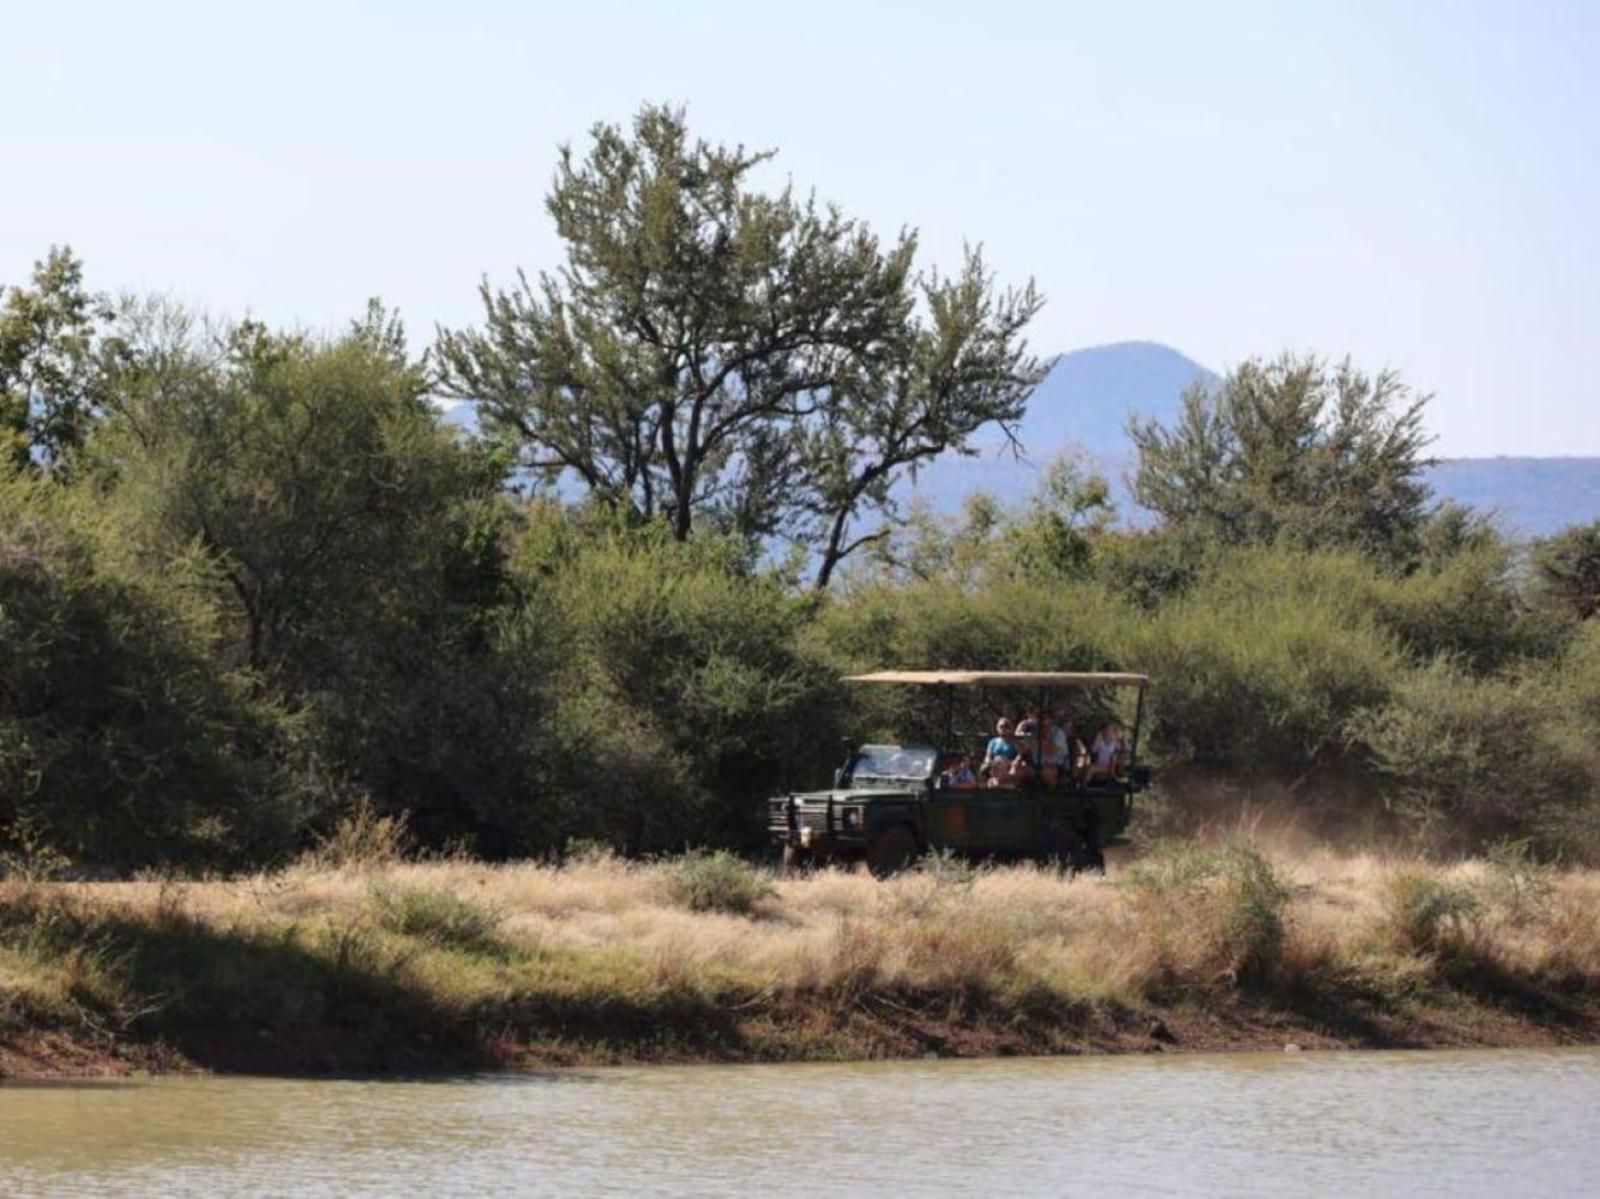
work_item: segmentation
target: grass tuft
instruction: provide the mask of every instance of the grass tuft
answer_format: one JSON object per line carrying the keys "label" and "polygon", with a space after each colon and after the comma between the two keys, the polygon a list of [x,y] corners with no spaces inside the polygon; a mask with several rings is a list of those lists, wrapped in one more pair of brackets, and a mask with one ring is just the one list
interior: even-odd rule
{"label": "grass tuft", "polygon": [[1383,920],[1379,928],[1387,935],[1389,947],[1402,954],[1425,954],[1441,956],[1462,956],[1475,942],[1483,914],[1483,905],[1470,888],[1464,884],[1413,869],[1402,869],[1389,878],[1383,892]]}
{"label": "grass tuft", "polygon": [[674,899],[692,912],[716,912],[739,915],[753,915],[760,902],[775,893],[766,874],[725,850],[710,852],[690,852],[672,864],[670,886]]}
{"label": "grass tuft", "polygon": [[371,900],[379,925],[390,932],[469,952],[492,953],[501,948],[497,930],[502,918],[498,914],[441,887],[395,886],[378,883],[371,888]]}

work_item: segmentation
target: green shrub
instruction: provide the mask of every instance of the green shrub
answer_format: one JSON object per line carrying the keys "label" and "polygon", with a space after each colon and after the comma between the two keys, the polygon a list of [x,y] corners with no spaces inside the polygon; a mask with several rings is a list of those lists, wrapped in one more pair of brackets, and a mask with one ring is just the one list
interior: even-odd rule
{"label": "green shrub", "polygon": [[1152,692],[1154,747],[1166,756],[1239,770],[1303,772],[1311,765],[1342,756],[1344,727],[1353,714],[1382,702],[1404,665],[1395,644],[1367,615],[1349,609],[1339,576],[1305,572],[1305,556],[1273,551],[1242,551],[1218,561],[1215,571],[1127,632],[1125,659],[1152,674],[1159,684]]}
{"label": "green shrub", "polygon": [[1208,960],[1219,972],[1245,985],[1259,985],[1271,980],[1279,968],[1285,934],[1285,914],[1291,895],[1290,888],[1258,849],[1239,841],[1216,847],[1189,842],[1173,842],[1159,845],[1153,854],[1132,866],[1120,881],[1141,916],[1179,942],[1178,953]]}
{"label": "green shrub", "polygon": [[764,840],[761,798],[787,786],[814,784],[839,745],[840,689],[835,672],[803,635],[811,602],[788,589],[781,578],[752,568],[739,541],[710,535],[678,544],[659,525],[633,530],[577,516],[535,515],[512,561],[532,598],[517,620],[527,643],[554,648],[542,661],[549,716],[543,727],[553,784],[563,798],[553,848],[570,836],[602,840],[633,853],[661,852],[685,844],[753,847]]}
{"label": "green shrub", "polygon": [[1470,946],[1478,930],[1482,912],[1481,901],[1466,887],[1417,871],[1400,871],[1390,878],[1384,890],[1381,931],[1391,949],[1404,953],[1450,956],[1460,954]]}
{"label": "green shrub", "polygon": [[674,901],[693,911],[714,911],[739,915],[751,915],[758,903],[774,893],[767,875],[728,851],[689,852],[673,864],[669,883]]}
{"label": "green shrub", "polygon": [[1542,854],[1559,850],[1558,831],[1576,809],[1593,804],[1594,775],[1589,760],[1594,734],[1572,736],[1553,682],[1539,673],[1483,678],[1466,673],[1452,663],[1440,660],[1423,670],[1401,676],[1389,703],[1356,715],[1351,721],[1350,735],[1388,785],[1384,796],[1392,808],[1411,821],[1425,844],[1436,848],[1475,851],[1506,838],[1528,837]]}
{"label": "green shrub", "polygon": [[219,614],[209,601],[215,582],[207,563],[188,553],[151,568],[127,550],[119,525],[92,507],[93,497],[21,476],[0,482],[0,850],[50,854],[85,865],[130,868],[157,863],[211,868],[261,862],[287,854],[318,798],[295,768],[304,752],[303,725],[215,649]]}
{"label": "green shrub", "polygon": [[498,935],[500,915],[442,888],[392,886],[380,884],[371,889],[371,900],[380,925],[390,932],[425,939],[442,946],[474,952],[493,952],[502,947]]}

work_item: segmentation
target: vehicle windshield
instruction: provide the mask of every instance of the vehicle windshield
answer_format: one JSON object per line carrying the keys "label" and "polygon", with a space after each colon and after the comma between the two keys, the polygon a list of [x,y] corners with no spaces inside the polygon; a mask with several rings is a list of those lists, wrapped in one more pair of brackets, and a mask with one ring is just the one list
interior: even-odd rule
{"label": "vehicle windshield", "polygon": [[931,776],[937,755],[936,749],[923,746],[865,745],[857,750],[852,769],[852,778],[857,781],[876,779],[912,779],[925,780]]}

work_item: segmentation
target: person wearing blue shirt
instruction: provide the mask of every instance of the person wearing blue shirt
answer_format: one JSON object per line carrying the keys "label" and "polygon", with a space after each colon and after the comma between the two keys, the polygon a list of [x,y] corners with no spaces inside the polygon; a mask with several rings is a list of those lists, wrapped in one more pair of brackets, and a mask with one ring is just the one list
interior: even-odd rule
{"label": "person wearing blue shirt", "polygon": [[980,773],[992,780],[1000,776],[1002,772],[1009,773],[1010,764],[1018,758],[1020,750],[1013,735],[1013,724],[1008,718],[1002,717],[997,721],[995,736],[987,743],[984,759],[980,767]]}

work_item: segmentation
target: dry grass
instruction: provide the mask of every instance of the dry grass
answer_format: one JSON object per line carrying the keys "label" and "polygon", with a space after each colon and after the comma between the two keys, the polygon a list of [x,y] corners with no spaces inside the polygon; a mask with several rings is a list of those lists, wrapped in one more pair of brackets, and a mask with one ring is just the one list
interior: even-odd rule
{"label": "dry grass", "polygon": [[[695,909],[679,863],[639,864],[599,855],[565,865],[315,860],[276,874],[223,882],[0,883],[0,1033],[44,1025],[174,1042],[195,1058],[230,1064],[246,1046],[276,1045],[287,1069],[350,1061],[328,1045],[346,1037],[359,1063],[430,1060],[445,1046],[469,1055],[489,1046],[551,1045],[574,1057],[832,1056],[963,1048],[951,1030],[1009,1030],[1003,1048],[1063,1048],[1094,1019],[1124,1024],[1188,1007],[1218,1012],[1245,1001],[1338,1032],[1354,1010],[1392,1032],[1411,1007],[1491,1006],[1509,989],[1536,1025],[1540,1003],[1584,999],[1600,982],[1600,873],[1543,869],[1518,860],[1443,865],[1314,851],[1275,860],[1240,842],[1218,849],[1170,848],[1093,880],[1028,867],[913,872],[886,882],[839,872],[752,882],[748,915]],[[325,1056],[308,1064],[283,1047],[309,1043]]]}

